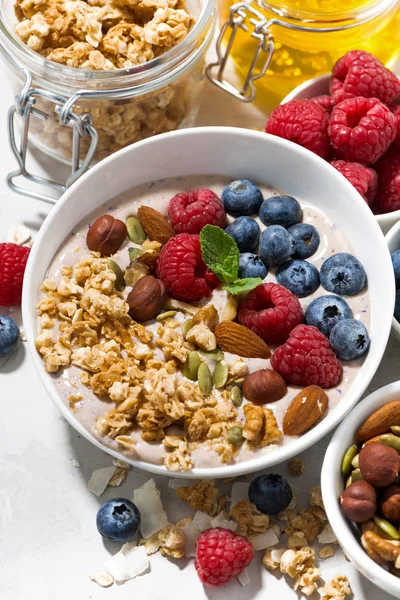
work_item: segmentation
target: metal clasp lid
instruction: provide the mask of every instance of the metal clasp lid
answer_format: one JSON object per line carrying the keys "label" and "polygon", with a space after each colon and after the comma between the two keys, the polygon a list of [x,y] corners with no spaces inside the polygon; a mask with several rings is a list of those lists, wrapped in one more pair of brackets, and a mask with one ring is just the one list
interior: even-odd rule
{"label": "metal clasp lid", "polygon": [[[260,12],[248,2],[240,2],[233,5],[229,11],[229,18],[222,27],[216,43],[217,61],[208,65],[206,72],[211,82],[242,101],[251,102],[255,96],[254,82],[265,75],[271,61],[274,50],[274,40],[269,28],[272,23]],[[240,90],[224,78],[224,71],[237,33],[239,29],[249,33],[249,26],[245,24],[246,20],[253,26],[250,35],[258,41],[253,58],[248,69],[243,86]],[[225,51],[223,47],[224,39],[228,30],[230,31]],[[257,62],[260,56],[264,58],[260,68],[256,69]]]}

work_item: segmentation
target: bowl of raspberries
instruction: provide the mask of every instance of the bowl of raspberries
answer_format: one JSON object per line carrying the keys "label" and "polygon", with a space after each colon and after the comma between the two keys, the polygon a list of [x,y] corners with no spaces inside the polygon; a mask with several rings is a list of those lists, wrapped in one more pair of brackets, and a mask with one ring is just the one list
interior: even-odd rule
{"label": "bowl of raspberries", "polygon": [[400,219],[400,79],[372,55],[364,51],[354,50],[348,52],[335,63],[331,75],[327,74],[303,83],[290,93],[268,118],[265,129],[268,133],[288,139],[314,152],[326,160],[350,181],[374,213],[380,226],[385,233]]}

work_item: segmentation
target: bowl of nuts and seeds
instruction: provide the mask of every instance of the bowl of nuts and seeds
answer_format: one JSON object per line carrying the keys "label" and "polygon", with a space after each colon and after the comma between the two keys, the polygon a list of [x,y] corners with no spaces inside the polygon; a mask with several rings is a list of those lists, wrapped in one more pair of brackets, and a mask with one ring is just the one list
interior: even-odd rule
{"label": "bowl of nuts and seeds", "polygon": [[[92,170],[69,189],[50,215],[34,245],[25,278],[23,307],[25,326],[34,361],[45,387],[67,420],[86,438],[109,453],[148,471],[185,477],[226,477],[257,470],[281,462],[314,443],[335,426],[360,398],[379,364],[389,335],[394,298],[393,268],[381,230],[353,187],[323,160],[299,146],[270,135],[233,128],[203,128],[167,134],[123,150]],[[365,234],[374,246],[373,257],[365,245]]]}
{"label": "bowl of nuts and seeds", "polygon": [[396,381],[376,391],[350,412],[334,434],[325,455],[321,478],[323,499],[327,515],[339,542],[346,554],[361,573],[375,584],[396,597],[400,597],[400,487],[399,483],[400,463],[400,382]]}

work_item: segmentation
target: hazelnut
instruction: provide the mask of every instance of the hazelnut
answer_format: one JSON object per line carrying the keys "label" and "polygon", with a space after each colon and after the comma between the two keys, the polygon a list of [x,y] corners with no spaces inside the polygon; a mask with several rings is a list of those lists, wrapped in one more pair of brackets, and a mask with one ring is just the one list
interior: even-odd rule
{"label": "hazelnut", "polygon": [[340,502],[342,510],[347,519],[357,523],[363,523],[372,518],[376,511],[377,505],[377,494],[373,486],[366,481],[360,480],[361,481],[354,482],[346,489],[340,497]]}
{"label": "hazelnut", "polygon": [[160,312],[164,305],[166,298],[166,289],[164,283],[159,279],[151,275],[147,275],[139,279],[127,297],[127,303],[130,305],[129,314],[131,318],[137,321],[147,321],[156,317]]}
{"label": "hazelnut", "polygon": [[400,523],[400,486],[396,485],[391,485],[383,490],[380,499],[380,508],[383,516],[388,520],[396,523]]}
{"label": "hazelnut", "polygon": [[391,485],[395,480],[398,475],[400,466],[399,456],[396,450],[390,447],[380,443],[371,443],[362,448],[359,455],[359,467],[364,478],[367,482],[376,487],[385,487]]}
{"label": "hazelnut", "polygon": [[86,241],[88,248],[92,251],[100,252],[102,255],[109,256],[115,254],[127,236],[127,230],[124,222],[109,215],[103,215],[94,221],[87,232]]}
{"label": "hazelnut", "polygon": [[261,405],[279,400],[286,394],[287,386],[284,380],[276,371],[269,369],[263,369],[250,374],[245,377],[242,388],[245,398],[255,404]]}

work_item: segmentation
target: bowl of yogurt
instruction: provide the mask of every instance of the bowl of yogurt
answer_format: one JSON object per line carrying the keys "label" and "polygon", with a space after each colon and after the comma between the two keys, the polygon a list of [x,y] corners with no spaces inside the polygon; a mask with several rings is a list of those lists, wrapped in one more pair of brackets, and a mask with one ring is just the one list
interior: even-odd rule
{"label": "bowl of yogurt", "polygon": [[[132,465],[155,473],[189,478],[230,477],[268,467],[294,456],[327,434],[358,401],[376,371],[386,347],[394,304],[394,279],[389,252],[378,224],[353,187],[331,166],[312,153],[286,140],[245,129],[208,127],[165,134],[124,149],[92,169],[65,193],[44,223],[31,252],[24,281],[23,304],[24,324],[33,361],[45,388],[68,422],[96,446]],[[347,277],[331,262],[344,257],[362,266],[361,285],[342,299],[358,328],[363,326],[369,347],[358,360],[341,360],[342,348],[323,335],[306,314],[311,302],[330,293],[330,284],[341,295]],[[240,239],[223,231],[245,215],[232,205],[232,181],[240,182],[239,193],[245,179],[258,191],[258,207],[248,216],[260,236],[251,249],[261,255],[266,271],[241,273],[243,252]],[[295,224],[308,225],[318,233],[318,245],[306,254],[306,270],[297,271],[294,234],[285,215],[276,221],[269,214],[278,201],[292,205]],[[208,198],[196,234],[187,224],[193,217],[190,206],[178,203],[200,190]],[[287,260],[275,262],[270,258],[272,226],[290,243]],[[263,310],[276,310],[267,327],[257,322]],[[297,343],[303,356],[299,365]]]}

